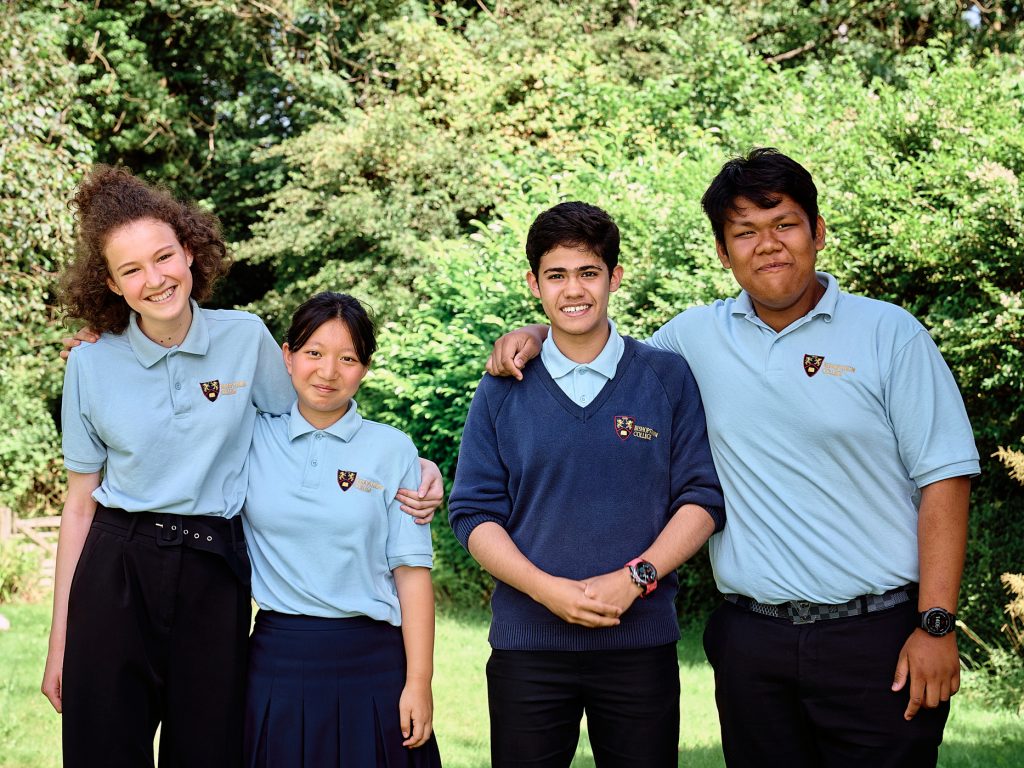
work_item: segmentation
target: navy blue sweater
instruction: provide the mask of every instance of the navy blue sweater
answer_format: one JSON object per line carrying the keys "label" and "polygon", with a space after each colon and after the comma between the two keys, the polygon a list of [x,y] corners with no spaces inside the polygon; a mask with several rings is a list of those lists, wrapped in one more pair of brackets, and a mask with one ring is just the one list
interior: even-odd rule
{"label": "navy blue sweater", "polygon": [[[523,381],[485,376],[477,389],[465,424],[449,511],[451,526],[464,547],[474,527],[488,521],[501,524],[529,561],[549,574],[578,580],[613,571],[640,554],[654,541],[677,509],[688,502],[706,508],[720,530],[724,522],[723,498],[707,442],[705,418],[697,386],[687,364],[677,355],[650,348],[628,337],[615,375],[586,408],[576,404],[563,393],[537,357],[526,366]],[[608,650],[652,647],[676,641],[679,635],[673,599],[679,586],[676,573],[660,574],[659,586],[648,598],[635,601],[615,628],[588,628],[564,622],[528,596],[498,580],[493,594],[490,642],[493,648],[515,650]]]}

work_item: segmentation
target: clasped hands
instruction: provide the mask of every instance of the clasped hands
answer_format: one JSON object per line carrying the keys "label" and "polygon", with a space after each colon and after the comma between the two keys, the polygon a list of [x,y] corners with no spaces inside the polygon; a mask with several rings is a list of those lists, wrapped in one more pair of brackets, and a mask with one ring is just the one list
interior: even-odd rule
{"label": "clasped hands", "polygon": [[564,621],[592,628],[616,626],[620,623],[619,619],[640,595],[640,589],[633,581],[627,569],[623,567],[612,572],[581,580],[576,580],[560,577],[549,577],[535,599]]}

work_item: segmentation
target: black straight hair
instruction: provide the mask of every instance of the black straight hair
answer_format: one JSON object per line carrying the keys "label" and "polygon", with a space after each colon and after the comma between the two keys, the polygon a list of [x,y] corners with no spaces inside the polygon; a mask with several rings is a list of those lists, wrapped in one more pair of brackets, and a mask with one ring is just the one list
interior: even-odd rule
{"label": "black straight hair", "polygon": [[817,190],[810,173],[797,162],[772,147],[753,149],[748,155],[734,158],[725,163],[704,194],[701,201],[702,207],[710,222],[717,242],[725,246],[724,229],[728,215],[734,208],[737,197],[744,197],[763,209],[773,208],[779,204],[783,194],[788,195],[803,209],[809,220],[812,236],[816,236],[818,214]]}
{"label": "black straight hair", "polygon": [[296,351],[302,348],[317,329],[329,320],[338,319],[344,323],[352,338],[357,357],[363,365],[369,365],[372,357],[377,348],[374,322],[363,304],[357,299],[349,295],[335,292],[322,292],[315,295],[302,304],[294,313],[285,339],[291,351]]}
{"label": "black straight hair", "polygon": [[540,262],[543,255],[557,247],[577,248],[590,250],[604,261],[610,273],[618,263],[620,240],[618,227],[607,212],[595,206],[579,201],[560,203],[538,215],[531,226],[527,237],[525,249],[531,269],[535,276],[539,276]]}

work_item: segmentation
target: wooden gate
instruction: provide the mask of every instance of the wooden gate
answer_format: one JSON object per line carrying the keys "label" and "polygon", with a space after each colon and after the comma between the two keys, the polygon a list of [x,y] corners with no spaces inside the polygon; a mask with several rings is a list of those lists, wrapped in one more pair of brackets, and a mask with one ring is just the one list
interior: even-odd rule
{"label": "wooden gate", "polygon": [[55,516],[21,519],[10,508],[0,506],[0,541],[20,537],[31,546],[39,549],[41,568],[41,585],[45,587],[52,585],[55,565],[55,559],[61,516]]}

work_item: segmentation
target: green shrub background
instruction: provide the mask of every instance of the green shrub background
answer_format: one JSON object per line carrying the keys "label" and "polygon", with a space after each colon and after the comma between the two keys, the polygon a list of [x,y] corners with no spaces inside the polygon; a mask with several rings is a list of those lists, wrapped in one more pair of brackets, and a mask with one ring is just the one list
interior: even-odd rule
{"label": "green shrub background", "polygon": [[[278,336],[296,303],[318,289],[345,290],[366,299],[381,319],[381,348],[360,399],[375,417],[399,425],[452,479],[463,419],[493,338],[540,315],[523,282],[525,231],[537,212],[564,199],[585,199],[608,209],[621,225],[626,279],[611,309],[623,331],[642,338],[683,308],[737,292],[718,262],[698,199],[723,161],[754,146],[773,145],[801,160],[817,181],[830,237],[819,262],[850,291],[902,304],[930,328],[961,386],[977,437],[984,472],[975,485],[961,615],[983,636],[996,637],[1004,598],[997,576],[1024,565],[1024,501],[991,453],[1022,442],[1024,409],[1024,206],[1019,182],[1024,171],[1024,69],[1020,52],[1020,9],[1015,3],[907,2],[591,2],[583,9],[543,0],[446,3],[186,0],[102,3],[38,0],[10,5],[0,24],[0,244],[4,267],[0,285],[0,502],[29,515],[60,505],[58,338],[64,334],[53,296],[54,277],[70,251],[71,221],[66,203],[88,162],[120,162],[219,213],[238,261],[215,303],[260,312]],[[453,602],[481,603],[490,583],[440,524],[435,526],[438,589]],[[698,619],[715,595],[705,559],[684,567],[683,615]]]}

